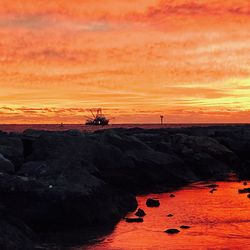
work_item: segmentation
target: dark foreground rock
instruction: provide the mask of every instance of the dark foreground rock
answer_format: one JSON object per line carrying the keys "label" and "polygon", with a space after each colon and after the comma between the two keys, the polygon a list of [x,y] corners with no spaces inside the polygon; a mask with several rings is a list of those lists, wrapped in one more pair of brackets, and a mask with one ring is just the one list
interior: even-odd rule
{"label": "dark foreground rock", "polygon": [[[4,210],[8,218],[15,218],[36,232],[51,231],[67,228],[79,228],[87,230],[92,225],[106,226],[112,226],[129,212],[137,208],[136,194],[143,193],[169,191],[180,187],[194,181],[210,179],[216,180],[225,178],[233,171],[241,178],[245,180],[250,176],[250,126],[211,126],[209,127],[202,127],[167,129],[112,129],[88,133],[83,133],[76,131],[55,132],[28,130],[21,134],[7,133],[0,133],[0,205]],[[29,237],[20,235],[16,240],[22,239],[26,242],[30,242]],[[8,221],[0,218],[4,225],[13,225]],[[15,236],[10,233],[6,233],[6,237],[15,239]],[[154,201],[154,206],[160,205]]]}
{"label": "dark foreground rock", "polygon": [[1,154],[0,155],[0,172],[7,173],[13,173],[15,172],[15,168],[13,164]]}
{"label": "dark foreground rock", "polygon": [[238,192],[240,194],[246,193],[250,193],[250,188],[245,188],[243,189],[239,189]]}
{"label": "dark foreground rock", "polygon": [[170,234],[176,234],[180,232],[180,230],[173,228],[171,229],[167,229],[165,232],[165,233]]}
{"label": "dark foreground rock", "polygon": [[148,199],[147,199],[146,203],[147,207],[159,207],[160,205],[160,204],[159,200],[154,199],[150,198]]}
{"label": "dark foreground rock", "polygon": [[141,217],[137,218],[125,218],[125,221],[129,223],[139,223],[143,222],[143,218],[139,218]]}
{"label": "dark foreground rock", "polygon": [[7,216],[0,213],[0,249],[5,250],[33,250],[35,246],[34,243],[34,237],[32,231],[22,222],[12,217]]}
{"label": "dark foreground rock", "polygon": [[140,217],[144,217],[146,214],[144,210],[139,208],[135,214],[136,216]]}

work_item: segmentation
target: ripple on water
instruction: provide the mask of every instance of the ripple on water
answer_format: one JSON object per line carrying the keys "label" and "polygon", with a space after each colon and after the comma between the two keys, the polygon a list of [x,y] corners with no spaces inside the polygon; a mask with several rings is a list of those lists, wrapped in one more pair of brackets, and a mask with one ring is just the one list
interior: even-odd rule
{"label": "ripple on water", "polygon": [[[250,213],[249,207],[250,203],[248,198],[243,194],[238,194],[238,189],[242,187],[242,183],[234,182],[219,182],[217,189],[213,194],[209,193],[210,188],[204,186],[208,184],[200,183],[175,192],[175,198],[169,197],[169,193],[161,194],[157,194],[137,197],[139,208],[143,209],[147,214],[144,218],[144,222],[139,224],[127,223],[123,220],[116,226],[115,230],[102,241],[88,247],[87,249],[99,250],[100,249],[105,250],[156,249],[239,249],[249,249]],[[160,200],[160,207],[154,208],[148,208],[145,204],[147,199],[152,197]],[[173,235],[169,235],[163,232],[171,227],[180,230],[180,233]],[[180,229],[180,225],[187,225],[192,228],[187,229]],[[134,218],[134,213],[131,213],[127,215]],[[75,249],[86,249],[86,246]],[[174,214],[168,218],[167,214]]]}

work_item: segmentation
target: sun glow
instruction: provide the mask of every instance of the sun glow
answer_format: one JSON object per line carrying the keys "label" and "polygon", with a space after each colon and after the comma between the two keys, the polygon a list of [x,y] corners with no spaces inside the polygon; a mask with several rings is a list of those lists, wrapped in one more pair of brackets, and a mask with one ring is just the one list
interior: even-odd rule
{"label": "sun glow", "polygon": [[214,1],[154,0],[119,1],[113,0],[98,1],[60,0],[14,1],[2,0],[0,4],[0,109],[1,123],[57,123],[62,121],[72,123],[81,123],[87,108],[99,107],[116,117],[115,123],[129,122],[133,123],[137,122],[152,123],[159,122],[159,114],[165,114],[168,123],[212,122],[250,122],[250,37],[249,33],[250,23],[250,4],[243,0]]}

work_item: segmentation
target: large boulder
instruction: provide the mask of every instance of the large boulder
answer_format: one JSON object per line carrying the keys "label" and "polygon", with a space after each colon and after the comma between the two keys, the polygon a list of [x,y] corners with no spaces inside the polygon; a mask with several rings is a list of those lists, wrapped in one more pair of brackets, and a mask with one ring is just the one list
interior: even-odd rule
{"label": "large boulder", "polygon": [[22,164],[23,160],[23,145],[22,141],[20,137],[16,135],[15,135],[4,134],[0,135],[0,154],[1,154],[6,158],[12,162],[16,167],[18,167]]}
{"label": "large boulder", "polygon": [[0,172],[8,173],[12,174],[10,173],[14,173],[15,169],[14,165],[7,159],[1,154],[0,155]]}
{"label": "large boulder", "polygon": [[24,220],[29,225],[33,227],[52,227],[52,225],[63,226],[73,226],[97,224],[101,223],[111,224],[118,220],[128,212],[136,209],[137,203],[134,196],[113,188],[106,184],[101,180],[89,173],[80,162],[65,158],[57,160],[49,160],[42,162],[28,162],[19,170],[19,176],[13,176],[1,173],[0,178],[0,202],[5,205],[9,213]]}
{"label": "large boulder", "polygon": [[5,215],[1,213],[0,214],[0,249],[7,250],[31,250],[35,249],[34,246],[34,242],[33,244],[34,237],[32,232],[25,224],[18,220]]}

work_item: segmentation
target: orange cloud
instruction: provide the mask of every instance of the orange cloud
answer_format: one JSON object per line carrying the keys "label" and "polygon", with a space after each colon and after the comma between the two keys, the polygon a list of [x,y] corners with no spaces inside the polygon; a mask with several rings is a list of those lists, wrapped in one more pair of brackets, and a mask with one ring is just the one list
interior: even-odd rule
{"label": "orange cloud", "polygon": [[[177,0],[154,0],[120,1],[112,0],[98,1],[88,0],[84,1],[76,0],[69,1],[27,0],[21,3],[17,1],[2,0],[0,4],[0,89],[0,104],[2,121],[6,123],[11,122],[58,122],[65,118],[69,122],[82,122],[85,109],[100,106],[116,115],[116,122],[158,122],[160,113],[165,113],[170,122],[233,121],[250,121],[249,113],[250,105],[248,100],[250,82],[250,40],[249,31],[250,7],[247,1],[232,0],[224,1],[195,0],[191,1]],[[238,117],[231,115],[226,110],[237,113]]]}

